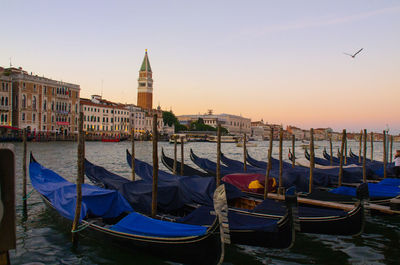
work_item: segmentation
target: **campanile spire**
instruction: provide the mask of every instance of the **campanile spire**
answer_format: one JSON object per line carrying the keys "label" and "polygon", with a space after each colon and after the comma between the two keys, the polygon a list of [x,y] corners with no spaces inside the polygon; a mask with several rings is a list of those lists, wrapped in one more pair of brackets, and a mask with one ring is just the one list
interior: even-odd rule
{"label": "campanile spire", "polygon": [[147,49],[145,51],[145,55],[141,66],[139,71],[138,88],[137,106],[138,106],[144,109],[152,109],[152,103],[153,85],[152,72],[148,56]]}

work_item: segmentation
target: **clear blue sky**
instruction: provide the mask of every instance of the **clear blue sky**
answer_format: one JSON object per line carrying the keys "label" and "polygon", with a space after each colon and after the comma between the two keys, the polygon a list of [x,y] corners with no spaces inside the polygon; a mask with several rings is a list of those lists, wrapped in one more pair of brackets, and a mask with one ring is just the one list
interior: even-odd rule
{"label": "clear blue sky", "polygon": [[[1,1],[2,19],[0,65],[8,67],[11,56],[13,66],[20,66],[30,72],[60,80],[80,84],[82,98],[101,93],[103,82],[103,96],[108,99],[125,103],[136,103],[138,71],[144,54],[144,49],[148,49],[154,80],[154,105],[160,104],[164,109],[172,109],[177,114],[205,113],[210,108],[216,113],[230,113],[285,125],[291,124],[304,128],[329,126],[337,130],[345,128],[351,131],[358,131],[363,128],[380,132],[388,124],[392,132],[400,133],[400,1],[170,1]],[[354,59],[343,54],[354,52],[361,48],[365,49]]]}

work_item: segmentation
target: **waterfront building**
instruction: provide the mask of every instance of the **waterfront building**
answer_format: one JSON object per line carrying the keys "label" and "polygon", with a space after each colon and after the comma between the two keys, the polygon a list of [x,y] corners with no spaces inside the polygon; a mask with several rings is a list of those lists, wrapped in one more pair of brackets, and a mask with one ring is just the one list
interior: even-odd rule
{"label": "waterfront building", "polygon": [[13,126],[21,129],[26,128],[30,131],[34,132],[61,133],[65,135],[77,132],[77,122],[79,107],[79,99],[80,89],[79,85],[58,81],[43,77],[31,74],[24,70],[21,68],[7,68],[3,70],[3,75],[7,76],[11,79],[12,85],[12,110],[12,117],[11,122]]}
{"label": "waterfront building", "polygon": [[131,133],[132,128],[134,128],[135,134],[135,138],[139,139],[146,135],[152,135],[153,114],[157,114],[157,127],[160,134],[173,134],[173,127],[165,125],[163,121],[161,108],[150,110],[145,110],[133,104],[124,104],[112,102],[104,99],[98,95],[92,95],[90,99],[81,98],[80,104],[84,113],[84,130],[88,134],[99,136],[128,137]]}
{"label": "waterfront building", "polygon": [[148,110],[152,110],[153,89],[153,85],[152,72],[148,56],[147,49],[139,72],[138,86],[137,105],[137,106],[143,109]]}
{"label": "waterfront building", "polygon": [[12,82],[10,77],[9,76],[5,76],[0,73],[0,125],[7,126],[11,126],[12,124],[12,110],[11,106],[12,94]]}
{"label": "waterfront building", "polygon": [[222,127],[226,128],[230,134],[236,135],[240,135],[246,133],[250,135],[251,131],[251,119],[240,116],[229,114],[215,114],[210,113],[202,115],[201,114],[195,115],[182,115],[177,117],[180,123],[184,125],[188,125],[192,122],[198,121],[199,118],[203,119],[205,125],[209,125],[213,127],[217,127],[218,123],[220,123]]}
{"label": "waterfront building", "polygon": [[[279,134],[280,130],[282,127],[282,125],[264,123],[264,122],[261,118],[261,121],[257,121],[251,122],[252,133],[254,134],[253,138],[259,139],[261,136],[263,140],[271,138],[270,137],[271,129],[273,129],[273,139],[279,139]],[[286,133],[288,132],[284,131],[284,139],[288,138],[287,137]]]}
{"label": "waterfront building", "polygon": [[89,134],[99,135],[116,136],[125,136],[129,134],[130,127],[129,124],[130,112],[126,105],[105,100],[101,96],[97,95],[92,95],[90,99],[81,98],[80,102],[84,116],[84,120],[83,129]]}

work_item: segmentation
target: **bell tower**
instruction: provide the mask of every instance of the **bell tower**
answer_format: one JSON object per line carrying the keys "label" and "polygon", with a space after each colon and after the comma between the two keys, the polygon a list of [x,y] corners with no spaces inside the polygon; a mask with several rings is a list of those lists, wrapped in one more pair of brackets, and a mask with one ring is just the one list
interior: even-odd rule
{"label": "bell tower", "polygon": [[138,89],[137,106],[138,106],[144,109],[148,109],[150,110],[152,109],[152,105],[153,85],[152,72],[148,56],[147,50],[146,48],[145,54],[139,73],[138,85]]}

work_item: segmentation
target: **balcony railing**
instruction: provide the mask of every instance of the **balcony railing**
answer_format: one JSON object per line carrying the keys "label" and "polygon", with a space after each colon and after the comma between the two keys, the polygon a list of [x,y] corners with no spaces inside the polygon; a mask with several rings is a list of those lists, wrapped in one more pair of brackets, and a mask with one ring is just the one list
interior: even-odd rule
{"label": "balcony railing", "polygon": [[11,108],[11,106],[10,105],[6,106],[0,105],[0,110],[10,110]]}

